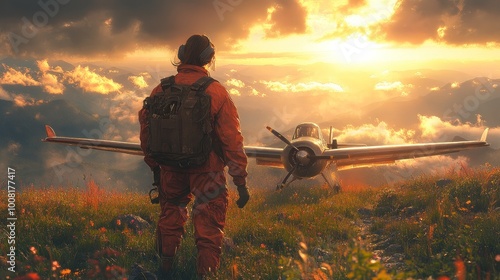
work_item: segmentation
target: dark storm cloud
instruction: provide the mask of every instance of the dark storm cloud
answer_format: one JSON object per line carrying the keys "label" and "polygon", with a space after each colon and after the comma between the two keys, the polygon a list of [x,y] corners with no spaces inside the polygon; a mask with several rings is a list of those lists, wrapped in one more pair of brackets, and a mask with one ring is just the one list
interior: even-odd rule
{"label": "dark storm cloud", "polygon": [[412,0],[401,0],[398,5],[394,14],[389,22],[385,23],[381,26],[381,30],[386,39],[393,41],[404,42],[419,44],[424,42],[429,39],[446,43],[459,45],[466,44],[483,44],[491,42],[500,43],[500,21],[497,19],[500,15],[500,1],[496,0],[422,0],[418,1]]}
{"label": "dark storm cloud", "polygon": [[306,25],[305,20],[301,20],[306,18],[307,12],[304,7],[300,5],[297,1],[282,0],[278,0],[274,11],[271,15],[270,19],[271,29],[266,33],[270,37],[277,37],[281,35],[296,33],[304,33],[306,30]]}
{"label": "dark storm cloud", "polygon": [[268,8],[277,7],[271,17],[270,22],[272,26],[271,34],[282,36],[305,31],[306,10],[296,1],[268,0],[249,1],[245,0],[201,0],[179,1],[147,0],[143,1],[129,0],[43,0],[35,1],[5,0],[0,3],[0,34],[2,49],[1,54],[11,54],[48,55],[63,54],[87,56],[96,55],[120,55],[127,51],[154,46],[176,48],[192,34],[207,34],[219,49],[227,49],[240,39],[248,37],[250,27],[257,23],[267,22]]}

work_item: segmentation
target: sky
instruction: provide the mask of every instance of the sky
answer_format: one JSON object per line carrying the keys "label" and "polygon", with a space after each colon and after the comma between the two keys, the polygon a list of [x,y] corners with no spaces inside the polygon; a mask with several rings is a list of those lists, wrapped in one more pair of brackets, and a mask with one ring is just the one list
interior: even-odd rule
{"label": "sky", "polygon": [[[143,1],[125,0],[2,0],[0,4],[0,77],[0,105],[4,110],[0,128],[10,128],[12,122],[24,123],[24,127],[0,136],[2,159],[16,157],[28,166],[29,158],[36,158],[41,166],[55,170],[61,165],[73,167],[90,161],[88,156],[71,157],[78,152],[40,146],[44,123],[52,124],[60,135],[101,138],[137,142],[137,113],[144,98],[161,78],[174,73],[177,49],[191,34],[206,34],[216,46],[216,63],[208,71],[228,89],[239,110],[246,144],[269,144],[273,139],[265,128],[266,124],[287,134],[298,122],[309,121],[320,122],[325,130],[333,124],[339,140],[372,144],[393,144],[450,140],[443,137],[458,133],[469,139],[478,137],[486,125],[492,126],[490,133],[495,150],[500,147],[500,129],[495,107],[500,74],[500,20],[500,0],[350,0],[338,1],[316,0],[147,0]],[[95,155],[102,163],[94,163],[94,175],[108,162],[114,162],[113,167],[132,174],[142,162],[119,155],[108,156]],[[415,99],[416,108],[392,102],[395,97],[407,102]],[[457,162],[455,158],[434,158],[434,164]],[[23,129],[37,131],[27,138]],[[388,104],[397,114],[376,103]],[[131,179],[122,174],[123,185]],[[419,165],[433,166],[428,160]],[[9,164],[3,159],[0,168]]]}
{"label": "sky", "polygon": [[270,64],[325,62],[347,65],[361,65],[393,63],[408,61],[419,62],[439,59],[460,60],[494,60],[500,53],[498,45],[500,23],[497,19],[500,9],[500,2],[493,0],[353,0],[338,1],[318,0],[218,0],[162,1],[158,0],[138,1],[109,0],[105,1],[56,0],[26,1],[7,0],[0,2],[0,31],[1,45],[0,56],[36,56],[42,58],[64,58],[72,60],[111,60],[126,61],[154,59],[171,60],[177,48],[191,34],[203,33],[209,36],[216,46],[218,61],[221,65],[233,63]]}

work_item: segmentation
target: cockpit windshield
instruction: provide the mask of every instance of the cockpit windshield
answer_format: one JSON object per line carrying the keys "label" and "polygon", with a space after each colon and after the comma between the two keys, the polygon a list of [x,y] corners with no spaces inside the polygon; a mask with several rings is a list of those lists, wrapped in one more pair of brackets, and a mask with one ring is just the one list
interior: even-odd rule
{"label": "cockpit windshield", "polygon": [[312,137],[318,139],[319,139],[319,132],[317,127],[313,125],[300,125],[302,126],[297,126],[293,139],[299,138],[302,137]]}

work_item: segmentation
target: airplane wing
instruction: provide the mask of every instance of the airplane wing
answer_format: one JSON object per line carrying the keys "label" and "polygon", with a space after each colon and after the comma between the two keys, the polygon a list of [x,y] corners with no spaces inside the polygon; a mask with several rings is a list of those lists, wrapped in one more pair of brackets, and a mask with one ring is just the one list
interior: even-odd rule
{"label": "airplane wing", "polygon": [[[445,154],[478,147],[489,146],[486,140],[488,129],[486,129],[479,141],[470,141],[448,142],[417,144],[391,145],[377,146],[360,146],[346,148],[330,149],[326,150],[322,153],[321,158],[333,161],[339,170],[372,165],[393,163],[398,160]],[[53,129],[48,125],[45,126],[47,137],[41,141],[77,146],[84,149],[91,149],[124,153],[135,155],[144,155],[139,143],[83,138],[65,137],[57,136]],[[258,165],[262,165],[283,168],[283,163],[281,159],[283,148],[278,148],[251,146],[244,146],[247,156],[255,158]]]}
{"label": "airplane wing", "polygon": [[325,150],[322,155],[323,158],[328,158],[334,161],[336,165],[339,169],[347,169],[362,166],[393,163],[398,160],[409,159],[429,156],[446,154],[479,147],[489,146],[486,140],[488,129],[483,132],[481,139],[477,141],[442,142],[436,143],[410,144],[396,145],[373,146],[332,149]]}
{"label": "airplane wing", "polygon": [[135,143],[116,141],[95,139],[83,138],[63,137],[57,136],[54,130],[49,125],[45,125],[45,128],[47,136],[44,140],[43,138],[42,141],[47,142],[57,143],[77,146],[84,149],[91,149],[124,153],[136,155],[143,155],[143,153],[139,143]]}
{"label": "airplane wing", "polygon": [[[77,146],[84,149],[91,149],[124,153],[135,155],[144,155],[139,143],[94,139],[85,138],[63,137],[57,136],[53,128],[46,124],[45,127],[47,137],[41,141],[55,143]],[[278,148],[245,146],[244,148],[247,156],[257,158],[258,164],[273,166],[280,167],[282,166],[281,157],[282,148]]]}

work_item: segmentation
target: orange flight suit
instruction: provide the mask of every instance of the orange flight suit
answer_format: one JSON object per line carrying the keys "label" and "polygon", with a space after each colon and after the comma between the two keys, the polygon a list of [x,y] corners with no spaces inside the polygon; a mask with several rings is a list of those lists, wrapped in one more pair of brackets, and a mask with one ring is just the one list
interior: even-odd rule
{"label": "orange flight suit", "polygon": [[[215,81],[209,85],[206,91],[211,97],[211,118],[213,127],[222,147],[224,160],[213,151],[203,166],[186,169],[169,166],[161,166],[161,174],[160,201],[161,211],[157,229],[159,249],[162,257],[162,267],[164,271],[170,271],[173,258],[180,244],[184,231],[184,226],[188,217],[186,206],[191,200],[194,194],[196,198],[192,211],[195,240],[198,251],[197,264],[197,272],[201,275],[217,270],[219,266],[222,240],[228,202],[228,195],[224,167],[228,165],[228,173],[232,176],[234,184],[238,186],[246,185],[247,169],[247,159],[243,147],[243,138],[241,134],[238,114],[235,106],[226,90],[219,82]],[[175,77],[175,83],[182,85],[191,85],[203,76],[208,76],[206,68],[192,65],[182,64],[177,68],[178,73]],[[142,109],[139,113],[141,149],[145,152],[149,135],[147,119],[148,113],[146,109]],[[153,169],[159,165],[151,158],[145,155],[145,162]],[[162,91],[161,84],[152,90],[151,96]]]}

